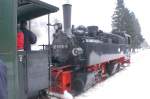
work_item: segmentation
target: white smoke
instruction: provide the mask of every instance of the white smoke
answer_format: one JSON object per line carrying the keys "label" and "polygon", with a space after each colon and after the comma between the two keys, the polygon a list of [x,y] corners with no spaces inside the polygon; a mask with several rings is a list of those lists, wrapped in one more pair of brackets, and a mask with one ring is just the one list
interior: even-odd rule
{"label": "white smoke", "polygon": [[[48,21],[48,16],[47,15],[33,20],[31,22],[31,31],[37,36],[37,40],[36,44],[32,45],[32,50],[38,50],[42,49],[42,47],[38,45],[44,45],[42,44],[47,45],[48,43],[48,25],[47,27]],[[53,27],[50,27],[50,41],[52,44],[53,34],[54,32]]]}
{"label": "white smoke", "polygon": [[71,0],[64,0],[64,4],[71,4]]}

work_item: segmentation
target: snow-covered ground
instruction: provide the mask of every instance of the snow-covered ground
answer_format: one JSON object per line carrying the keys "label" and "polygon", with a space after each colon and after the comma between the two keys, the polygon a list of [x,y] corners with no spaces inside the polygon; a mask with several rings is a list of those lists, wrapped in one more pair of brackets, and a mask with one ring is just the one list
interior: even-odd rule
{"label": "snow-covered ground", "polygon": [[75,97],[75,99],[150,99],[150,63],[149,65],[150,59],[150,50],[144,50],[132,55],[131,60],[132,62],[130,66],[125,68],[124,70],[116,74],[105,81],[88,90],[88,91],[84,93],[79,96]]}

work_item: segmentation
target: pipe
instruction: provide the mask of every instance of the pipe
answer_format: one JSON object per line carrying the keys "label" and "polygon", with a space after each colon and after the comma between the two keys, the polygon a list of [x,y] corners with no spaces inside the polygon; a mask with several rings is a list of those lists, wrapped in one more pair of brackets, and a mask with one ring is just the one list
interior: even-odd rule
{"label": "pipe", "polygon": [[72,5],[68,3],[66,4],[64,4],[63,7],[63,12],[64,26],[64,33],[66,33],[68,35],[72,35],[71,30],[71,11]]}

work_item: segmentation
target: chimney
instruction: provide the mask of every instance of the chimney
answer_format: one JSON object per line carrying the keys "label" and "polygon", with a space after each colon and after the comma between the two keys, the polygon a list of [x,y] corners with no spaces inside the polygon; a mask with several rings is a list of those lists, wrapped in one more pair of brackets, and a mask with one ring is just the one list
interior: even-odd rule
{"label": "chimney", "polygon": [[64,4],[63,5],[63,12],[64,26],[64,33],[65,33],[70,36],[71,34],[72,36],[71,29],[71,11],[72,5],[68,3]]}

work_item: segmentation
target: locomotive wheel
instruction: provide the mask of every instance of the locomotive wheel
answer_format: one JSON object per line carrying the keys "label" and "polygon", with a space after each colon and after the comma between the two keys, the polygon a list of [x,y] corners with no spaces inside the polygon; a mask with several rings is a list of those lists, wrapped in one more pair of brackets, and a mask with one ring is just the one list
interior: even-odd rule
{"label": "locomotive wheel", "polygon": [[[115,73],[120,71],[120,68],[121,64],[118,64],[111,62],[107,64],[106,67],[106,71],[108,74],[110,76],[114,74],[115,74]],[[116,66],[117,66],[117,67],[116,68]]]}
{"label": "locomotive wheel", "polygon": [[117,72],[121,71],[120,70],[121,64],[118,64],[116,71]]}
{"label": "locomotive wheel", "polygon": [[42,92],[41,90],[37,99],[49,99],[48,95],[45,90],[42,90]]}
{"label": "locomotive wheel", "polygon": [[106,71],[110,77],[113,73],[114,65],[115,64],[107,63],[106,67]]}
{"label": "locomotive wheel", "polygon": [[82,91],[83,93],[84,85],[84,81],[81,79],[75,79],[73,82],[73,83],[72,87],[75,94],[75,95],[79,95]]}

